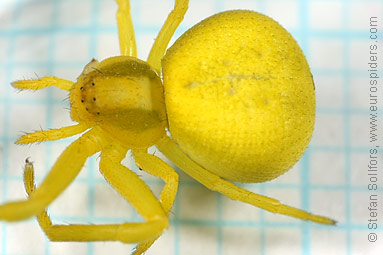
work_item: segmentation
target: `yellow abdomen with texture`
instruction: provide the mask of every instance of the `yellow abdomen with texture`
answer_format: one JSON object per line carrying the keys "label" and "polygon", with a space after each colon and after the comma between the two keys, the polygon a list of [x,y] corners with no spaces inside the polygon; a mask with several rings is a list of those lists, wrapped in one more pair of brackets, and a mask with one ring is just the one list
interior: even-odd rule
{"label": "yellow abdomen with texture", "polygon": [[229,11],[217,14],[197,24],[179,38],[167,52],[162,62],[166,105],[170,131],[173,138],[185,153],[198,164],[221,177],[240,182],[262,182],[273,179],[290,169],[302,156],[312,136],[315,117],[315,89],[308,64],[299,46],[290,34],[276,22],[267,16],[251,11]]}

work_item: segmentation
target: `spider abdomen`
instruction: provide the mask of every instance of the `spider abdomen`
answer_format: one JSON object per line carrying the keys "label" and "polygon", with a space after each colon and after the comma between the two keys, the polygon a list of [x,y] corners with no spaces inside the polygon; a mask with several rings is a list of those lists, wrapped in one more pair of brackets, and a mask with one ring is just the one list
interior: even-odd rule
{"label": "spider abdomen", "polygon": [[315,116],[315,95],[313,81],[308,64],[300,48],[291,35],[272,19],[253,11],[227,11],[213,16],[197,24],[178,39],[168,51],[163,60],[163,71],[165,91],[165,99],[170,131],[174,140],[194,161],[210,171],[222,177],[241,182],[261,182],[273,179],[291,168],[301,157],[309,142],[313,131]]}

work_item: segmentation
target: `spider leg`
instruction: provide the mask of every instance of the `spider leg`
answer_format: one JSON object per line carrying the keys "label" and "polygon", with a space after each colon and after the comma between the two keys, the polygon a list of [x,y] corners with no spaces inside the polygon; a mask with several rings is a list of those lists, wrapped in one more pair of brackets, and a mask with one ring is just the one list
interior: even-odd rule
{"label": "spider leg", "polygon": [[154,176],[158,177],[165,181],[165,185],[160,196],[160,201],[163,208],[165,212],[169,212],[174,202],[177,193],[178,183],[178,174],[166,163],[159,158],[153,155],[148,154],[146,150],[133,150],[133,156],[137,165],[142,169]]}
{"label": "spider leg", "polygon": [[120,48],[121,55],[127,56],[131,56],[136,57],[137,55],[136,43],[134,29],[131,16],[130,9],[130,0],[116,0],[117,4],[118,4],[117,17],[118,28]]}
{"label": "spider leg", "polygon": [[24,89],[37,90],[45,88],[50,86],[54,86],[60,89],[69,91],[72,86],[74,82],[59,78],[51,76],[47,76],[40,79],[30,80],[21,80],[13,82],[12,81],[12,86],[19,89],[24,90]]}
{"label": "spider leg", "polygon": [[[160,200],[163,210],[168,214],[174,202],[177,193],[178,185],[178,174],[166,163],[159,158],[150,154],[148,154],[146,150],[133,150],[133,154],[136,164],[142,169],[151,174],[164,180],[165,184],[160,196]],[[133,254],[141,254],[147,250],[155,241],[156,239],[151,240],[151,241],[139,244],[136,248]]]}
{"label": "spider leg", "polygon": [[[31,195],[36,188],[34,180],[34,170],[33,165],[27,158],[24,170],[24,184],[28,197],[31,196]],[[46,211],[45,209],[44,211],[36,215],[39,224],[46,234],[48,228],[53,225],[52,224],[51,220]]]}
{"label": "spider leg", "polygon": [[63,127],[58,129],[54,129],[46,130],[36,131],[32,133],[28,133],[20,137],[16,142],[16,144],[28,144],[32,143],[56,140],[72,136],[81,133],[87,129],[88,129],[88,126],[84,124],[81,123],[76,125],[72,126]]}
{"label": "spider leg", "polygon": [[228,181],[225,180],[201,167],[192,160],[178,147],[176,143],[166,136],[163,136],[156,146],[165,156],[193,178],[211,190],[217,191],[234,200],[238,200],[253,205],[271,212],[286,215],[300,219],[307,220],[322,224],[334,225],[336,222],[329,218],[312,214],[308,212],[282,204],[277,200],[262,195],[256,194],[241,188]]}
{"label": "spider leg", "polygon": [[65,149],[41,184],[30,196],[28,200],[11,202],[0,206],[0,220],[13,221],[25,219],[40,213],[70,184],[77,175],[88,157],[101,150],[100,142],[94,130],[90,130],[75,141]]}
{"label": "spider leg", "polygon": [[164,55],[170,40],[178,26],[183,19],[188,7],[189,0],[175,0],[174,8],[168,16],[155,41],[149,54],[147,62],[158,71],[162,70],[161,69],[161,60]]}
{"label": "spider leg", "polygon": [[[154,216],[150,215],[151,220],[147,222],[143,223],[106,224],[104,225],[83,225],[79,224],[63,225],[52,224],[52,221],[45,210],[37,215],[36,216],[41,227],[51,241],[120,241],[130,243],[135,243],[144,241],[152,238],[160,234],[167,225],[164,221],[164,215]],[[142,182],[136,175],[121,165],[114,162],[115,153],[106,152],[107,156],[104,153],[103,166],[107,167],[108,174],[108,180],[117,178],[118,186],[124,189],[121,185],[127,186],[127,183],[130,184],[131,179],[127,180],[126,177],[130,175],[135,175],[135,178]],[[34,182],[34,172],[32,163],[27,161],[25,166],[24,177],[25,188],[29,196],[33,195],[35,187]],[[136,194],[141,194],[142,190],[135,190],[130,196],[136,196]],[[149,196],[153,196],[148,188],[144,187],[144,193],[149,193]],[[156,202],[158,205],[156,210],[163,214],[163,212],[157,200]],[[133,185],[130,189],[138,188],[142,183],[137,186],[133,180]],[[122,174],[121,177],[119,171],[126,172],[130,172],[128,175]],[[110,166],[112,168],[112,172],[109,171]],[[121,153],[118,158],[122,155]],[[109,176],[110,174],[114,176]],[[120,192],[124,193],[125,191]]]}

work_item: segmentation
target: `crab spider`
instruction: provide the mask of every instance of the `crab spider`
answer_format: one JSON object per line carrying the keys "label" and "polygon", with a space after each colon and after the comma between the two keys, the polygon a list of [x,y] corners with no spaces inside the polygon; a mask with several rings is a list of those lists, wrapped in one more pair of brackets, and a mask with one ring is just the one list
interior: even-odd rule
{"label": "crab spider", "polygon": [[[86,66],[75,83],[55,77],[17,81],[12,84],[15,88],[37,90],[52,86],[69,91],[71,108],[71,117],[77,125],[26,134],[18,139],[17,144],[26,144],[60,139],[82,133],[80,137],[65,149],[39,187],[35,188],[32,163],[27,162],[24,174],[25,187],[28,194],[28,200],[12,202],[0,206],[0,220],[15,221],[36,216],[41,227],[51,241],[120,241],[126,243],[139,243],[134,254],[142,254],[169,226],[168,214],[175,199],[178,183],[178,175],[170,166],[156,156],[146,153],[149,147],[155,145],[170,160],[186,173],[205,186],[232,199],[248,203],[268,211],[318,223],[331,225],[336,224],[333,220],[282,204],[278,200],[250,192],[233,184],[230,180],[245,182],[263,182],[275,178],[288,170],[302,155],[311,137],[315,115],[315,96],[311,73],[302,52],[291,35],[272,19],[253,11],[229,11],[212,16],[189,30],[165,53],[172,35],[184,16],[188,7],[188,0],[176,0],[175,5],[155,41],[146,62],[136,58],[136,45],[128,0],[118,0],[117,18],[121,56],[111,57],[100,62],[93,60]],[[99,169],[105,178],[144,218],[145,222],[101,225],[54,225],[45,210],[77,176],[87,158],[101,151]],[[139,168],[163,180],[165,184],[158,200],[144,182],[121,162],[130,149]],[[172,138],[167,136],[166,129],[170,131]]]}

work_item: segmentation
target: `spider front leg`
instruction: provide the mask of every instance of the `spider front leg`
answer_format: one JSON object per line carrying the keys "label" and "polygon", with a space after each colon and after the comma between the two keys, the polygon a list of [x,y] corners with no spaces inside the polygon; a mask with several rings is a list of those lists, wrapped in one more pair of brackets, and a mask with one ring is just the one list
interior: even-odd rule
{"label": "spider front leg", "polygon": [[30,196],[28,200],[24,201],[11,202],[0,206],[0,220],[13,221],[22,220],[41,213],[57,196],[61,194],[64,189],[70,184],[80,171],[88,157],[101,150],[101,147],[94,130],[90,130],[66,148],[60,156],[53,167],[40,186]]}
{"label": "spider front leg", "polygon": [[156,145],[159,150],[174,163],[193,178],[211,190],[217,191],[234,200],[238,200],[253,205],[271,212],[290,216],[296,218],[310,221],[322,224],[335,225],[335,221],[329,218],[317,215],[292,207],[282,204],[277,200],[262,195],[256,194],[241,188],[228,181],[225,180],[201,167],[192,160],[168,137],[164,136]]}
{"label": "spider front leg", "polygon": [[82,123],[72,126],[63,127],[58,129],[54,129],[46,130],[36,131],[32,133],[28,133],[20,137],[16,142],[16,144],[28,144],[38,142],[40,142],[56,140],[72,136],[81,133],[87,129],[88,129],[88,126]]}
{"label": "spider front leg", "polygon": [[116,0],[117,4],[118,4],[117,17],[118,29],[120,48],[121,55],[125,56],[129,56],[136,57],[137,55],[136,43],[133,25],[131,16],[130,11],[130,0]]}
{"label": "spider front leg", "polygon": [[[36,216],[41,227],[51,241],[121,241],[127,243],[136,243],[150,240],[159,235],[168,226],[168,220],[158,202],[147,186],[132,172],[119,163],[125,155],[122,150],[107,149],[102,152],[100,166],[104,170],[101,170],[105,177],[117,190],[124,198],[129,199],[132,204],[148,221],[144,223],[104,224],[106,225],[82,225],[78,224],[66,225],[54,225],[45,210]],[[29,196],[33,196],[34,192],[34,173],[32,163],[27,161],[24,173],[24,181],[26,190]]]}
{"label": "spider front leg", "polygon": [[186,12],[188,8],[189,0],[175,0],[174,8],[168,16],[155,41],[149,54],[147,62],[158,71],[162,70],[161,69],[161,60],[164,55],[167,48],[169,42],[178,26],[183,19]]}
{"label": "spider front leg", "polygon": [[50,86],[54,86],[60,89],[64,90],[69,91],[72,86],[73,86],[74,82],[59,78],[51,76],[47,76],[40,79],[30,80],[21,80],[13,82],[12,81],[12,86],[19,89],[24,90],[24,89],[37,90],[45,88]]}

